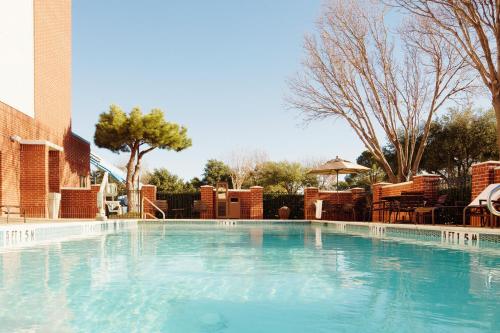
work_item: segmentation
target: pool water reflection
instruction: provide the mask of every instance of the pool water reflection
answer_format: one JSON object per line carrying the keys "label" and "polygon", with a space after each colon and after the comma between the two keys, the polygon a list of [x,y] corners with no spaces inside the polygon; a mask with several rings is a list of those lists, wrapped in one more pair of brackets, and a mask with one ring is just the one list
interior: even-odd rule
{"label": "pool water reflection", "polygon": [[140,224],[137,228],[81,240],[73,240],[28,248],[4,250],[0,253],[0,331],[71,332],[375,332],[500,332],[500,256],[490,252],[468,251],[341,234],[327,228],[308,225],[247,225],[225,226],[194,224]]}

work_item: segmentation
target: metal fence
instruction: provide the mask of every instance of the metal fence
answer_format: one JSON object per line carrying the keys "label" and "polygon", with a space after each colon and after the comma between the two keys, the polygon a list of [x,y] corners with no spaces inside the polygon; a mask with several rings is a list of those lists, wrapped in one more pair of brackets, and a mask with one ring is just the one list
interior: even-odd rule
{"label": "metal fence", "polygon": [[290,214],[289,219],[304,219],[304,195],[300,194],[284,194],[268,193],[263,195],[263,209],[264,219],[279,219],[278,212],[279,208],[286,206],[290,209]]}
{"label": "metal fence", "polygon": [[438,186],[438,195],[447,195],[445,206],[450,206],[438,210],[436,218],[438,224],[459,225],[463,224],[463,206],[465,206],[471,202],[471,193],[472,185],[471,176],[467,175],[466,177],[459,177],[455,178],[441,179]]}
{"label": "metal fence", "polygon": [[162,192],[158,192],[156,198],[158,200],[167,200],[168,206],[166,217],[169,218],[197,218],[193,212],[193,204],[195,200],[200,200],[201,197],[200,192],[174,193]]}
{"label": "metal fence", "polygon": [[459,177],[455,178],[441,179],[438,186],[438,191],[439,195],[447,194],[447,200],[446,205],[452,206],[459,205],[466,205],[471,202],[471,198],[472,180],[470,174],[465,177]]}

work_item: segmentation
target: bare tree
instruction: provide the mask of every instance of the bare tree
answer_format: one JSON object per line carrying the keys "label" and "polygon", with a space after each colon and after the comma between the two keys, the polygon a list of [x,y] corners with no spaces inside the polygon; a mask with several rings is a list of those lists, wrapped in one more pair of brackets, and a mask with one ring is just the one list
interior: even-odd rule
{"label": "bare tree", "polygon": [[[416,36],[411,30],[397,33],[389,31],[385,21],[386,7],[363,1],[346,1],[339,0],[328,3],[319,22],[316,36],[306,36],[305,41],[306,58],[303,62],[304,72],[290,81],[292,96],[288,100],[290,106],[303,111],[308,120],[336,117],[346,121],[366,147],[376,158],[392,182],[397,182],[408,179],[417,172],[423,152],[434,113],[448,101],[459,96],[470,88],[474,80],[467,72],[465,62],[449,44],[442,42],[442,37],[433,35]],[[393,170],[384,155],[380,135],[381,131],[394,148],[397,161],[397,169]],[[418,136],[424,138],[417,143]]]}
{"label": "bare tree", "polygon": [[[500,56],[498,52],[500,41],[500,1],[495,0],[389,0],[390,3],[401,6],[413,14],[428,22],[427,30],[423,30],[418,26],[414,26],[414,31],[420,35],[431,34],[438,37],[450,47],[454,49],[471,68],[475,69],[485,86],[491,94],[492,105],[495,111],[497,126],[500,130]],[[500,150],[500,131],[497,130],[497,143]]]}
{"label": "bare tree", "polygon": [[259,150],[255,150],[245,151],[241,149],[231,151],[225,163],[229,166],[230,170],[231,179],[234,189],[241,189],[244,183],[250,176],[257,166],[267,160],[267,154]]}

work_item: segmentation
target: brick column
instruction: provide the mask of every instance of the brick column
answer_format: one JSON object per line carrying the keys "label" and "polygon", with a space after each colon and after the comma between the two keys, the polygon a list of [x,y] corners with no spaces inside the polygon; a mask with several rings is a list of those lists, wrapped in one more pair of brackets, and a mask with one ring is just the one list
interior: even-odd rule
{"label": "brick column", "polygon": [[60,151],[49,151],[48,169],[49,177],[49,192],[52,193],[56,192],[59,193],[60,191],[61,169],[60,162]]}
{"label": "brick column", "polygon": [[315,207],[314,205],[315,201],[319,199],[319,189],[314,187],[304,188],[304,218],[307,220],[314,220],[315,218]]}
{"label": "brick column", "polygon": [[215,217],[214,204],[214,187],[209,185],[204,185],[200,187],[201,197],[201,203],[205,206],[205,210],[201,212],[200,217],[202,219],[212,219]]}
{"label": "brick column", "polygon": [[49,189],[49,182],[48,169],[49,165],[48,156],[48,148],[44,145],[26,145],[22,144],[20,154],[20,201],[21,209],[26,212],[27,217],[47,218],[48,214],[47,202]]}
{"label": "brick column", "polygon": [[353,188],[351,189],[352,197],[352,201],[354,205],[358,200],[359,200],[365,197],[366,193],[365,189],[361,188]]}
{"label": "brick column", "polygon": [[421,175],[413,177],[413,182],[412,191],[420,191],[424,193],[424,197],[428,200],[437,200],[438,196],[438,188],[440,176],[436,175]]}
{"label": "brick column", "polygon": [[250,189],[250,219],[258,220],[262,220],[263,218],[263,187],[259,186],[252,186]]}
{"label": "brick column", "polygon": [[[153,204],[156,200],[156,190],[157,190],[156,186],[152,185],[142,185],[141,190],[141,198],[146,198],[150,200]],[[146,218],[152,218],[151,215],[155,216],[156,210],[147,200],[144,200],[144,205],[143,210],[146,215],[147,212]]]}
{"label": "brick column", "polygon": [[494,170],[494,183],[500,183],[500,167],[496,167]]}
{"label": "brick column", "polygon": [[[384,182],[380,182],[372,185],[372,203],[378,202],[380,201],[382,196],[383,196],[383,187],[387,185],[390,185],[391,183]],[[377,211],[372,213],[372,221],[375,222],[381,222],[382,220],[382,213],[381,211]]]}
{"label": "brick column", "polygon": [[472,189],[471,196],[472,200],[478,195],[489,185],[495,182],[495,169],[500,166],[500,161],[488,161],[482,163],[474,164],[472,167]]}

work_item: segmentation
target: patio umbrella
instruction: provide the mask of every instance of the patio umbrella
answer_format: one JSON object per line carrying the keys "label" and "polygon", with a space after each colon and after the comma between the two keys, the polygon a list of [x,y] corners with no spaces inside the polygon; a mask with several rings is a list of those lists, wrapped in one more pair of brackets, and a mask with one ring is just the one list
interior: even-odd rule
{"label": "patio umbrella", "polygon": [[338,191],[338,174],[349,174],[365,172],[371,169],[346,160],[341,159],[337,156],[334,160],[331,160],[308,172],[309,174],[322,175],[336,175],[337,185],[337,193]]}

